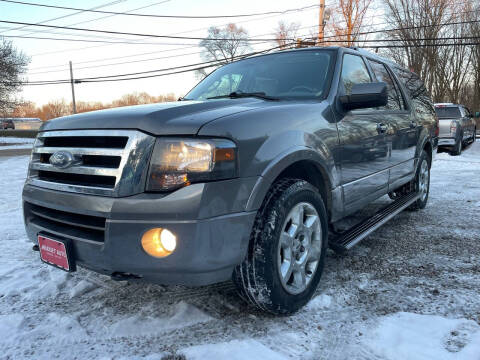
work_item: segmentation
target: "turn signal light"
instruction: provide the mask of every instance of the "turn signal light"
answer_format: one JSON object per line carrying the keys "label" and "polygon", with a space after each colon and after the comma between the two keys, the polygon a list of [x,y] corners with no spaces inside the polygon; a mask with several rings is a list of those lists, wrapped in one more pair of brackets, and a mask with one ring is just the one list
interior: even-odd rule
{"label": "turn signal light", "polygon": [[167,229],[159,228],[156,228],[149,230],[143,235],[141,240],[142,246],[146,253],[153,257],[162,258],[167,256],[174,252],[176,245],[177,241],[176,237],[172,232]]}

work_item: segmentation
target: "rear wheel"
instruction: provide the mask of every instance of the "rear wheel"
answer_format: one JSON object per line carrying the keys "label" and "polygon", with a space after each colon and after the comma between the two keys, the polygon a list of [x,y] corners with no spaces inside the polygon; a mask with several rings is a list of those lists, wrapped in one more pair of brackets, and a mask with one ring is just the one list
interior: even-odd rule
{"label": "rear wheel", "polygon": [[463,147],[463,134],[458,141],[457,139],[457,141],[453,150],[451,153],[451,154],[456,156],[461,155]]}
{"label": "rear wheel", "polygon": [[282,179],[274,184],[268,193],[258,213],[252,230],[248,252],[246,258],[234,271],[233,280],[241,296],[251,304],[262,310],[277,314],[290,314],[296,312],[310,300],[318,285],[323,269],[327,243],[327,217],[323,200],[316,188],[306,181],[294,179]]}
{"label": "rear wheel", "polygon": [[473,144],[476,140],[476,130],[477,132],[476,127],[473,132],[472,141]]}
{"label": "rear wheel", "polygon": [[420,198],[412,204],[409,208],[411,210],[417,210],[424,209],[428,201],[429,194],[430,180],[430,160],[426,152],[423,150],[419,159],[419,164],[414,182],[414,188],[416,192],[420,194]]}

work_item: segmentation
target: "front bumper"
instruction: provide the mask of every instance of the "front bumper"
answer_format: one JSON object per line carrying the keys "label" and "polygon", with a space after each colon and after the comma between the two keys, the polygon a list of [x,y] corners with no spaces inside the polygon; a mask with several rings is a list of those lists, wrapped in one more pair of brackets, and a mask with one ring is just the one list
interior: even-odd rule
{"label": "front bumper", "polygon": [[[78,265],[106,275],[129,274],[146,281],[164,284],[203,285],[228,280],[235,266],[242,261],[246,253],[256,211],[244,212],[245,206],[257,177],[190,185],[167,195],[145,193],[123,198],[112,198],[55,191],[28,185],[24,186],[23,197],[25,224],[28,236],[35,243],[40,232],[55,238],[66,238],[71,240],[75,258]],[[178,236],[177,249],[167,258],[155,258],[146,254],[141,246],[141,237],[147,230],[158,227],[167,228]],[[82,227],[90,220],[104,219],[105,224],[103,233]],[[79,215],[79,221],[74,220]]]}

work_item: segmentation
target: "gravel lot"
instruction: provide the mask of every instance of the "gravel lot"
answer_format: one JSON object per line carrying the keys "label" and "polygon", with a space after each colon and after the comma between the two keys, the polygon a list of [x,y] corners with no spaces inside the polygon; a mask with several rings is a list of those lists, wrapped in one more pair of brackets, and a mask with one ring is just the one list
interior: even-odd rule
{"label": "gravel lot", "polygon": [[318,294],[305,309],[293,316],[277,318],[253,311],[239,300],[231,282],[200,288],[170,287],[132,283],[117,283],[106,277],[82,270],[69,274],[42,264],[25,236],[21,215],[21,192],[29,156],[0,157],[0,235],[0,359],[32,358],[111,359],[129,358],[168,359],[185,356],[189,359],[352,359],[480,359],[480,141],[456,157],[443,153],[437,155],[433,165],[430,199],[426,209],[418,212],[405,211],[370,236],[345,256],[339,256],[330,251]]}

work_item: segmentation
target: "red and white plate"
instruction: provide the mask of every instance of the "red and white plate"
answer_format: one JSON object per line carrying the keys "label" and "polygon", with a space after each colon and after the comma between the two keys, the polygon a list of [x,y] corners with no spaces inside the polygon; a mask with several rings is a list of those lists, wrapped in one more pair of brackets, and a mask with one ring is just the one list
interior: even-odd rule
{"label": "red and white plate", "polygon": [[57,267],[66,271],[72,271],[72,267],[70,263],[69,258],[67,251],[67,248],[64,242],[46,237],[42,235],[38,235],[38,242],[40,253],[41,260],[49,264]]}

